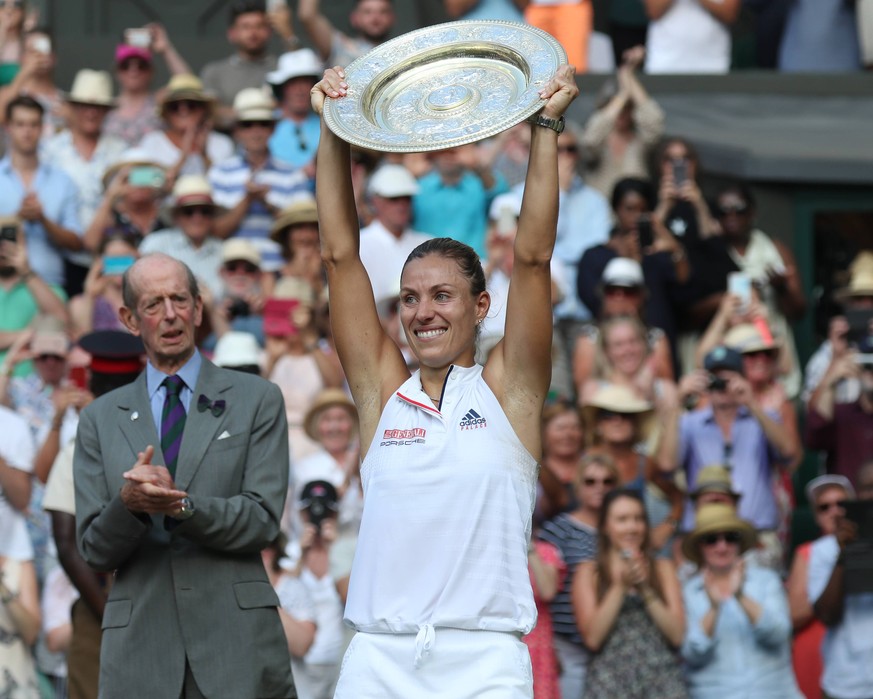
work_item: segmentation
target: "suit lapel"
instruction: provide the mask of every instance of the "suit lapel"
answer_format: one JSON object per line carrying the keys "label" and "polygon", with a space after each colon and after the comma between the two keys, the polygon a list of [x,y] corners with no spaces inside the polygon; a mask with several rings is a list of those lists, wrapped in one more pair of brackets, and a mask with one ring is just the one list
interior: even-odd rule
{"label": "suit lapel", "polygon": [[[152,463],[163,465],[164,461],[157,429],[154,423],[146,382],[146,373],[142,372],[136,380],[126,390],[121,392],[117,400],[117,407],[119,411],[119,428],[134,454],[141,452],[150,444],[155,448]],[[124,469],[130,468],[131,464]]]}
{"label": "suit lapel", "polygon": [[179,489],[186,490],[194,477],[211,442],[216,439],[224,425],[231,406],[227,405],[224,412],[217,417],[209,410],[201,412],[197,407],[199,396],[204,394],[211,402],[223,398],[223,394],[232,386],[228,376],[219,370],[204,357],[187,416],[177,466],[175,482]]}

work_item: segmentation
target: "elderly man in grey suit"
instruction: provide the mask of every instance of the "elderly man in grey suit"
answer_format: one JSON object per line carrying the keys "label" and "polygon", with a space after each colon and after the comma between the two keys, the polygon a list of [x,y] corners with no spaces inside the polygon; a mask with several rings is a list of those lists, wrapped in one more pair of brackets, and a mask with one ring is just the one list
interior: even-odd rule
{"label": "elderly man in grey suit", "polygon": [[196,351],[195,334],[203,309],[195,278],[185,265],[161,253],[143,257],[124,275],[122,320],[129,330],[142,338],[148,359],[147,370],[133,383],[97,399],[81,413],[74,464],[78,545],[85,560],[97,570],[115,572],[103,619],[99,696],[104,699],[203,697],[210,699],[278,699],[295,696],[288,649],[277,609],[280,604],[261,563],[260,550],[277,535],[287,489],[289,459],[284,404],[278,387],[259,378],[217,368]]}

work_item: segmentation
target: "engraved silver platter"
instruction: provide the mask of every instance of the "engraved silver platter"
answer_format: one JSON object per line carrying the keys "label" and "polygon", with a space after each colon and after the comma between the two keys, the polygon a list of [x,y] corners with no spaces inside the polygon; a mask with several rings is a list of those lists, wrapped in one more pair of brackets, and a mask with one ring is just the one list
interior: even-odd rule
{"label": "engraved silver platter", "polygon": [[423,152],[458,146],[490,137],[513,126],[539,111],[545,103],[538,93],[567,58],[562,46],[548,33],[526,24],[497,20],[449,22],[413,31],[378,46],[345,68],[348,91],[345,97],[325,100],[324,116],[326,124],[339,137],[356,146],[384,152]]}

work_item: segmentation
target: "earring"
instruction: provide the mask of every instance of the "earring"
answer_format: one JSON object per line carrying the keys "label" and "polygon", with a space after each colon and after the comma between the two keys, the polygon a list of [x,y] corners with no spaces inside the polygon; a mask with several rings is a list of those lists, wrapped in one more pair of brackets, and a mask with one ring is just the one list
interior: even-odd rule
{"label": "earring", "polygon": [[482,319],[480,318],[476,320],[476,325],[480,325],[482,323]]}

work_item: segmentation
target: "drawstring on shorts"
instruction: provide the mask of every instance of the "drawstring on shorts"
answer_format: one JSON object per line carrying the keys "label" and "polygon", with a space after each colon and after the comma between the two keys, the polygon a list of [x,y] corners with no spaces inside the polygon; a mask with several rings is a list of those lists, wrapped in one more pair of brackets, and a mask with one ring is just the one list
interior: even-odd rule
{"label": "drawstring on shorts", "polygon": [[414,668],[420,667],[431,652],[435,644],[435,627],[431,624],[425,624],[420,627],[415,639],[415,651]]}

